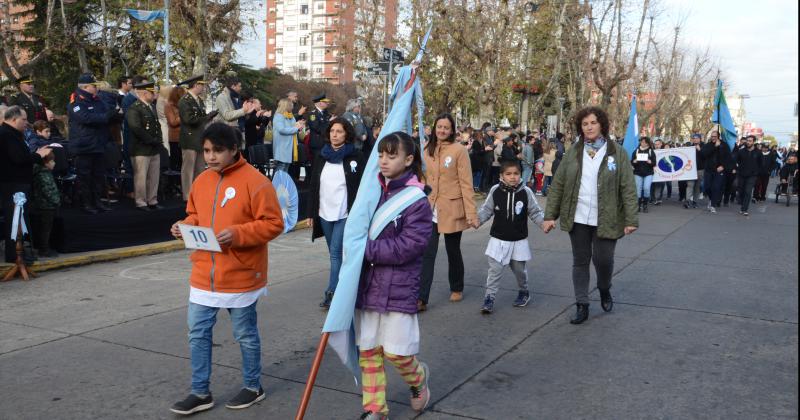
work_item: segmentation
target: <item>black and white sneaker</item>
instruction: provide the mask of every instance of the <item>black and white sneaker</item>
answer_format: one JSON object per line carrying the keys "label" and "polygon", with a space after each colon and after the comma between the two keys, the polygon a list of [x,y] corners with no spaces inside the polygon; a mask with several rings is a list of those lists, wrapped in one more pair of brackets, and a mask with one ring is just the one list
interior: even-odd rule
{"label": "black and white sneaker", "polygon": [[243,388],[237,395],[226,403],[226,408],[233,409],[242,409],[247,408],[265,398],[265,394],[262,388],[259,388],[258,392],[253,391],[246,388]]}
{"label": "black and white sneaker", "polygon": [[529,303],[530,299],[530,295],[529,291],[524,291],[520,290],[518,293],[517,298],[514,300],[513,305],[515,307],[523,307],[527,305]]}
{"label": "black and white sneaker", "polygon": [[174,404],[169,410],[175,413],[182,415],[188,415],[211,409],[214,405],[212,395],[210,394],[202,398],[194,394],[190,394],[185,399]]}

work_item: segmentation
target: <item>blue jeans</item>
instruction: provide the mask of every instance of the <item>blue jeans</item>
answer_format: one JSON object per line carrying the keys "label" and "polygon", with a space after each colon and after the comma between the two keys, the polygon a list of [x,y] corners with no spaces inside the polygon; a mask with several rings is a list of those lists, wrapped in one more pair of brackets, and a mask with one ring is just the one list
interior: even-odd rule
{"label": "blue jeans", "polygon": [[653,176],[652,175],[646,176],[641,176],[635,175],[635,179],[637,190],[637,197],[641,199],[642,197],[650,199],[650,194]]}
{"label": "blue jeans", "polygon": [[481,185],[482,178],[483,172],[480,170],[476,170],[474,171],[473,172],[473,188],[475,189],[479,189]]}
{"label": "blue jeans", "polygon": [[338,282],[340,269],[342,264],[343,246],[343,237],[346,218],[334,222],[330,222],[320,218],[321,227],[326,240],[327,245],[329,249],[330,259],[330,267],[329,282],[327,292],[335,292]]}
{"label": "blue jeans", "polygon": [[722,199],[723,192],[725,184],[725,176],[724,172],[718,172],[714,169],[704,170],[704,190],[705,194],[709,199],[711,206],[718,207],[720,206]]}
{"label": "blue jeans", "polygon": [[[210,307],[190,302],[188,308],[189,343],[191,356],[192,377],[191,382],[191,393],[200,396],[208,395],[211,371],[212,341],[212,331],[216,321],[217,312],[220,308]],[[242,308],[228,308],[233,329],[233,336],[240,346],[242,357],[242,370],[244,387],[251,390],[256,391],[261,387],[260,379],[261,371],[261,348],[257,322],[256,301],[249,306]]]}
{"label": "blue jeans", "polygon": [[533,167],[529,165],[523,164],[522,167],[522,184],[525,185],[531,180],[533,173]]}
{"label": "blue jeans", "polygon": [[545,176],[543,182],[542,194],[546,195],[547,193],[547,191],[552,181],[552,176]]}

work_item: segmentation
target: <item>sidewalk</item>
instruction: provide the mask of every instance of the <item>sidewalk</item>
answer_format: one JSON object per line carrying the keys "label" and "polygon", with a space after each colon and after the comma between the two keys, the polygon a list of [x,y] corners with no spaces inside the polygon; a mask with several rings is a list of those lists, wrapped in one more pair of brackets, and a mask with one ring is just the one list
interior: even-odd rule
{"label": "sidewalk", "polygon": [[[589,322],[579,326],[568,325],[573,310],[569,235],[558,230],[546,235],[530,225],[534,259],[528,269],[534,298],[526,309],[510,306],[516,292],[511,274],[506,273],[493,316],[480,315],[487,266],[484,254],[490,226],[464,233],[462,244],[467,272],[464,302],[449,304],[445,252],[441,246],[429,311],[421,315],[422,346],[420,358],[431,366],[432,406],[420,419],[641,419],[662,418],[789,419],[798,417],[798,208],[769,203],[764,207],[753,206],[750,219],[739,216],[736,208],[725,208],[715,215],[699,210],[685,210],[672,200],[641,215],[641,229],[617,245],[614,285],[615,310],[606,314],[600,310],[595,290]],[[13,281],[0,284],[0,418],[27,419],[175,419],[167,408],[188,391],[189,367],[186,323],[188,252],[178,251],[46,272],[31,282]],[[307,229],[282,236],[270,246],[270,295],[259,302],[265,401],[240,412],[221,407],[241,386],[239,350],[231,335],[229,317],[221,311],[215,334],[212,390],[218,406],[194,419],[290,419],[297,409],[325,315],[317,306],[328,280],[328,254],[323,240],[310,243]],[[329,350],[323,362],[306,419],[355,419],[360,413],[360,394],[337,357]],[[390,368],[387,385],[392,419],[415,418],[408,404],[408,389]]]}

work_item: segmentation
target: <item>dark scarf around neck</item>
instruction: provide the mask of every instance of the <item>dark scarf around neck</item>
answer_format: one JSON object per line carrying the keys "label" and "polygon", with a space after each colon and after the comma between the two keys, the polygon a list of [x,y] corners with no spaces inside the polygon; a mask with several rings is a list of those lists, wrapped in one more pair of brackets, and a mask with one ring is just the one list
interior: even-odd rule
{"label": "dark scarf around neck", "polygon": [[329,163],[338,164],[343,162],[344,158],[352,154],[355,149],[354,145],[347,143],[343,145],[340,149],[336,150],[328,143],[324,145],[320,153],[323,158]]}

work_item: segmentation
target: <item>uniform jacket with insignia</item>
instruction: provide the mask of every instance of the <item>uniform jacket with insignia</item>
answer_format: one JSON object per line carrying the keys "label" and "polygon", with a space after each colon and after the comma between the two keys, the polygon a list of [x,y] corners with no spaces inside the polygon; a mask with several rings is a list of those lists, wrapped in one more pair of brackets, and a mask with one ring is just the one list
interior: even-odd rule
{"label": "uniform jacket with insignia", "polygon": [[70,97],[70,102],[67,107],[69,122],[69,143],[70,151],[74,154],[103,154],[110,137],[109,122],[115,113],[116,109],[110,109],[100,97],[89,93],[81,89],[77,89]]}
{"label": "uniform jacket with insignia", "polygon": [[314,155],[317,155],[324,145],[325,143],[325,138],[327,131],[330,118],[330,114],[327,110],[321,111],[315,108],[309,116],[307,123],[310,130],[310,134],[309,145]]}
{"label": "uniform jacket with insignia", "polygon": [[181,149],[202,152],[202,134],[207,121],[207,116],[205,109],[191,93],[187,93],[178,101],[178,106],[181,123],[179,141]]}
{"label": "uniform jacket with insignia", "polygon": [[162,143],[162,138],[161,127],[154,108],[140,100],[130,106],[127,112],[126,117],[130,134],[130,143],[129,148],[131,156],[151,156],[159,154]]}
{"label": "uniform jacket with insignia", "polygon": [[28,121],[32,124],[38,120],[47,120],[44,103],[41,101],[41,97],[36,94],[29,96],[21,92],[11,97],[9,105],[12,106],[17,105],[24,109],[27,115]]}

